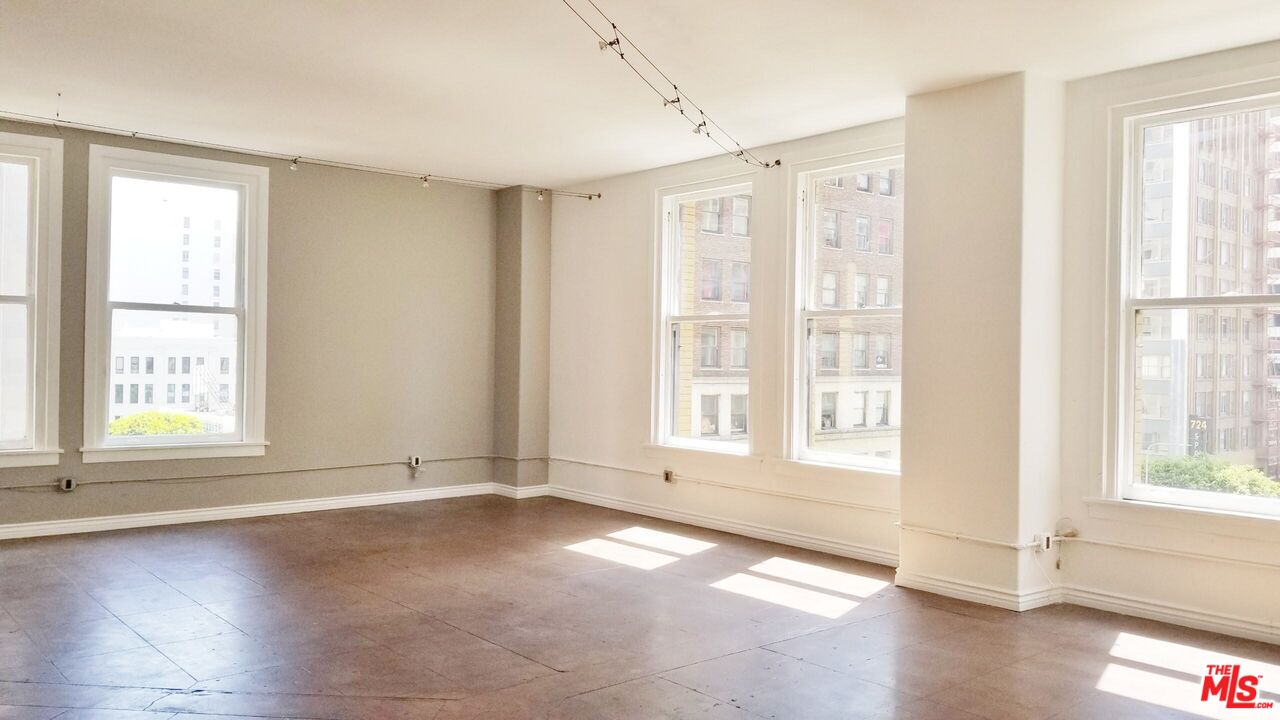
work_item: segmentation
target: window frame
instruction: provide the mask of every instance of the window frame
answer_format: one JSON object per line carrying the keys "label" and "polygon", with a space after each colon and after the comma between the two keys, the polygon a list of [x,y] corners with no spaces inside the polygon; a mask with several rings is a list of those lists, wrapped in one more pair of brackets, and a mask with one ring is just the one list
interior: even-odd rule
{"label": "window frame", "polygon": [[[87,463],[126,461],[262,456],[266,453],[265,426],[269,168],[262,166],[93,144],[89,148],[89,189],[86,286],[84,436],[83,461]],[[239,336],[240,420],[235,436],[218,436],[190,442],[107,441],[109,379],[111,344],[111,314],[114,309],[156,310],[159,303],[114,302],[109,300],[111,180],[121,175],[223,187],[236,187],[240,193],[237,276],[238,299],[234,305],[210,306],[183,305],[180,312],[236,315]]]}
{"label": "window frame", "polygon": [[[744,195],[753,196],[753,175],[738,175],[682,186],[660,189],[656,193],[653,254],[654,321],[653,392],[653,409],[651,415],[651,442],[654,446],[697,450],[723,455],[748,456],[752,454],[755,403],[750,403],[750,394],[756,391],[755,373],[747,367],[748,416],[745,443],[729,443],[702,436],[699,428],[696,437],[687,438],[675,435],[672,430],[675,354],[678,350],[672,336],[672,326],[684,322],[715,322],[731,327],[736,323],[748,332],[748,359],[751,355],[750,312],[738,312],[692,315],[680,314],[679,289],[678,219],[675,209],[684,202],[700,203],[707,199]],[[754,240],[750,237],[738,237],[751,243],[754,256]],[[752,201],[752,213],[757,208]]]}
{"label": "window frame", "polygon": [[[790,234],[790,294],[786,399],[788,408],[787,430],[783,441],[786,460],[827,466],[844,471],[891,477],[900,477],[900,460],[897,467],[874,456],[861,456],[810,449],[807,442],[812,389],[809,382],[808,363],[815,364],[814,375],[822,373],[818,351],[819,333],[809,334],[809,320],[826,317],[853,317],[902,316],[902,307],[874,307],[869,296],[866,307],[820,308],[820,298],[814,299],[810,281],[815,263],[815,254],[825,247],[819,234],[815,243],[807,242],[812,233],[822,231],[822,216],[817,202],[810,202],[810,189],[823,186],[827,177],[865,174],[872,179],[881,171],[900,168],[905,160],[904,146],[900,143],[840,157],[794,165],[791,176],[795,215]],[[867,217],[869,247],[865,249],[857,247],[857,217],[855,213],[854,251],[875,253],[871,215]],[[868,274],[868,297],[873,291],[872,274]],[[874,194],[874,183],[868,190]]]}
{"label": "window frame", "polygon": [[[1109,500],[1156,504],[1196,511],[1255,515],[1271,520],[1280,520],[1280,500],[1186,489],[1156,487],[1135,482],[1134,435],[1140,415],[1132,403],[1140,370],[1132,362],[1138,355],[1138,314],[1149,310],[1243,310],[1280,306],[1280,294],[1204,295],[1187,296],[1156,298],[1140,298],[1142,263],[1141,259],[1143,164],[1142,134],[1150,127],[1272,107],[1280,103],[1280,80],[1242,86],[1221,88],[1112,107],[1108,123],[1112,140],[1108,172],[1117,191],[1107,195],[1110,256],[1120,259],[1114,264],[1111,289],[1113,330],[1110,335],[1108,413],[1115,421],[1106,438],[1110,460],[1104,493]],[[1202,218],[1203,197],[1188,206],[1188,253],[1201,262],[1219,264],[1212,248],[1208,261],[1199,258],[1200,225],[1217,226],[1218,217]],[[1219,374],[1219,367],[1209,367],[1209,378],[1200,377],[1198,356],[1195,377],[1212,380]],[[1213,409],[1217,410],[1222,398],[1214,398]]]}
{"label": "window frame", "polygon": [[18,133],[0,132],[0,155],[29,167],[27,274],[27,292],[23,295],[0,295],[7,303],[28,305],[27,349],[28,385],[26,396],[29,441],[0,447],[0,468],[51,466],[59,464],[63,451],[59,446],[60,328],[62,214],[63,184],[63,139]]}

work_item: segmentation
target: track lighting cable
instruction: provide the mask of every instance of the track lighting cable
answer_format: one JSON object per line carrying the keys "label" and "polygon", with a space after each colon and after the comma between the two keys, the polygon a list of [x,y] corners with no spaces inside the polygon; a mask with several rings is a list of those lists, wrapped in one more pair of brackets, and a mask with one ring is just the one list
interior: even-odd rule
{"label": "track lighting cable", "polygon": [[[43,116],[0,109],[0,118],[23,122],[49,125],[54,127],[85,130],[141,139],[270,158],[289,162],[288,170],[297,171],[301,165],[323,166],[355,170],[421,180],[424,188],[429,187],[431,179],[454,184],[494,190],[510,187],[507,184],[384,167],[351,162],[304,156],[159,134],[128,130],[106,125],[69,121],[61,118],[60,114],[56,117]],[[589,200],[600,198],[600,194],[541,188],[547,193],[558,196],[576,197]]]}
{"label": "track lighting cable", "polygon": [[[662,99],[664,107],[671,107],[693,126],[694,134],[704,135],[718,146],[725,153],[753,166],[768,168],[780,165],[780,160],[763,161],[746,148],[710,117],[617,26],[593,0],[586,0],[590,5],[610,26],[612,39],[602,33],[567,0],[562,0],[563,4],[571,10],[599,39],[598,47],[601,51],[612,50],[632,71],[639,78]],[[662,90],[627,57],[628,51],[623,47],[624,43],[661,77],[662,81],[671,87],[673,98]],[[728,145],[718,137],[723,136]],[[711,133],[714,127],[716,134]]]}

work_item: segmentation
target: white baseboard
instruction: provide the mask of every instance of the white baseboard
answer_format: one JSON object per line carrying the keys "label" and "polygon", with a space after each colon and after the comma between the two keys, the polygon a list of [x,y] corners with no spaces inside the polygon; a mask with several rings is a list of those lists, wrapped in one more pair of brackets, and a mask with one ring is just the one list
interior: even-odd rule
{"label": "white baseboard", "polygon": [[516,488],[490,482],[440,487],[230,506],[48,521],[0,525],[0,540],[168,525],[360,507],[489,494],[495,494],[519,499],[547,494],[546,485]]}
{"label": "white baseboard", "polygon": [[732,533],[754,538],[828,553],[893,567],[897,565],[898,558],[896,553],[877,548],[709,515],[625,499],[612,496],[555,485],[548,485],[548,494],[555,497],[688,524]]}
{"label": "white baseboard", "polygon": [[900,569],[896,572],[895,581],[896,585],[953,598],[997,607],[1020,612],[1062,602],[1062,591],[1058,588],[1044,588],[1021,594],[989,585],[959,581],[953,579],[905,572]]}
{"label": "white baseboard", "polygon": [[1088,588],[1069,586],[1061,589],[1062,600],[1069,603],[1132,616],[1280,645],[1280,626],[1273,624],[1130,596]]}
{"label": "white baseboard", "polygon": [[545,484],[519,487],[515,487],[500,483],[492,483],[493,487],[493,493],[502,496],[515,499],[522,499],[547,496],[549,493],[549,486]]}

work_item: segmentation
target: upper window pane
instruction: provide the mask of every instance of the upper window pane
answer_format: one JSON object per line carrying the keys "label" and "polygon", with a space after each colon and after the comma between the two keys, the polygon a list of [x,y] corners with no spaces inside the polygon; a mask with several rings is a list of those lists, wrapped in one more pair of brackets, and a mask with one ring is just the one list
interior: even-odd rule
{"label": "upper window pane", "polygon": [[[864,174],[851,173],[847,175],[823,178],[814,183],[811,190],[817,204],[814,217],[821,225],[810,239],[810,309],[851,309],[871,306],[896,307],[901,305],[903,182],[902,168],[883,170],[877,177],[892,178],[893,193],[870,194],[858,191],[857,178]],[[854,243],[839,243],[842,222],[848,222]]]}
{"label": "upper window pane", "polygon": [[[678,295],[676,304],[678,314],[687,315],[722,314],[740,314],[747,313],[750,291],[751,240],[749,236],[751,203],[749,194],[736,193],[722,196],[681,202],[676,205],[674,250],[678,259],[679,280],[674,290]],[[733,222],[734,232],[726,233],[722,230],[728,222]]]}
{"label": "upper window pane", "polygon": [[0,449],[26,448],[31,446],[31,396],[30,350],[28,339],[29,307],[25,304],[0,302]]}
{"label": "upper window pane", "polygon": [[1141,133],[1139,192],[1136,199],[1142,210],[1135,220],[1138,255],[1134,296],[1142,298],[1226,296],[1280,293],[1280,244],[1277,240],[1280,223],[1280,178],[1268,159],[1280,128],[1280,106],[1150,126]]}
{"label": "upper window pane", "polygon": [[116,174],[111,181],[110,273],[110,301],[234,307],[236,299],[236,271],[239,223],[240,191],[231,188],[171,180],[154,180]]}
{"label": "upper window pane", "polygon": [[6,160],[0,155],[0,295],[27,295],[30,270],[31,226],[29,215],[31,202],[31,166],[25,163]]}

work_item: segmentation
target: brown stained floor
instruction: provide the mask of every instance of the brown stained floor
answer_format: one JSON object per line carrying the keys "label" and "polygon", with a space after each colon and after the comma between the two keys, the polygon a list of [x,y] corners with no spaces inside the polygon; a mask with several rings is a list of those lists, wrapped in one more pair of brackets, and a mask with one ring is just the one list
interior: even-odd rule
{"label": "brown stained floor", "polygon": [[893,718],[940,719],[1217,717],[1224,711],[1198,699],[1203,664],[1243,657],[1244,673],[1268,667],[1280,681],[1280,648],[1071,606],[1017,614],[893,587],[889,568],[561,500],[476,497],[348,510],[0,543],[0,720],[146,720],[247,717],[351,719],[558,718]]}

